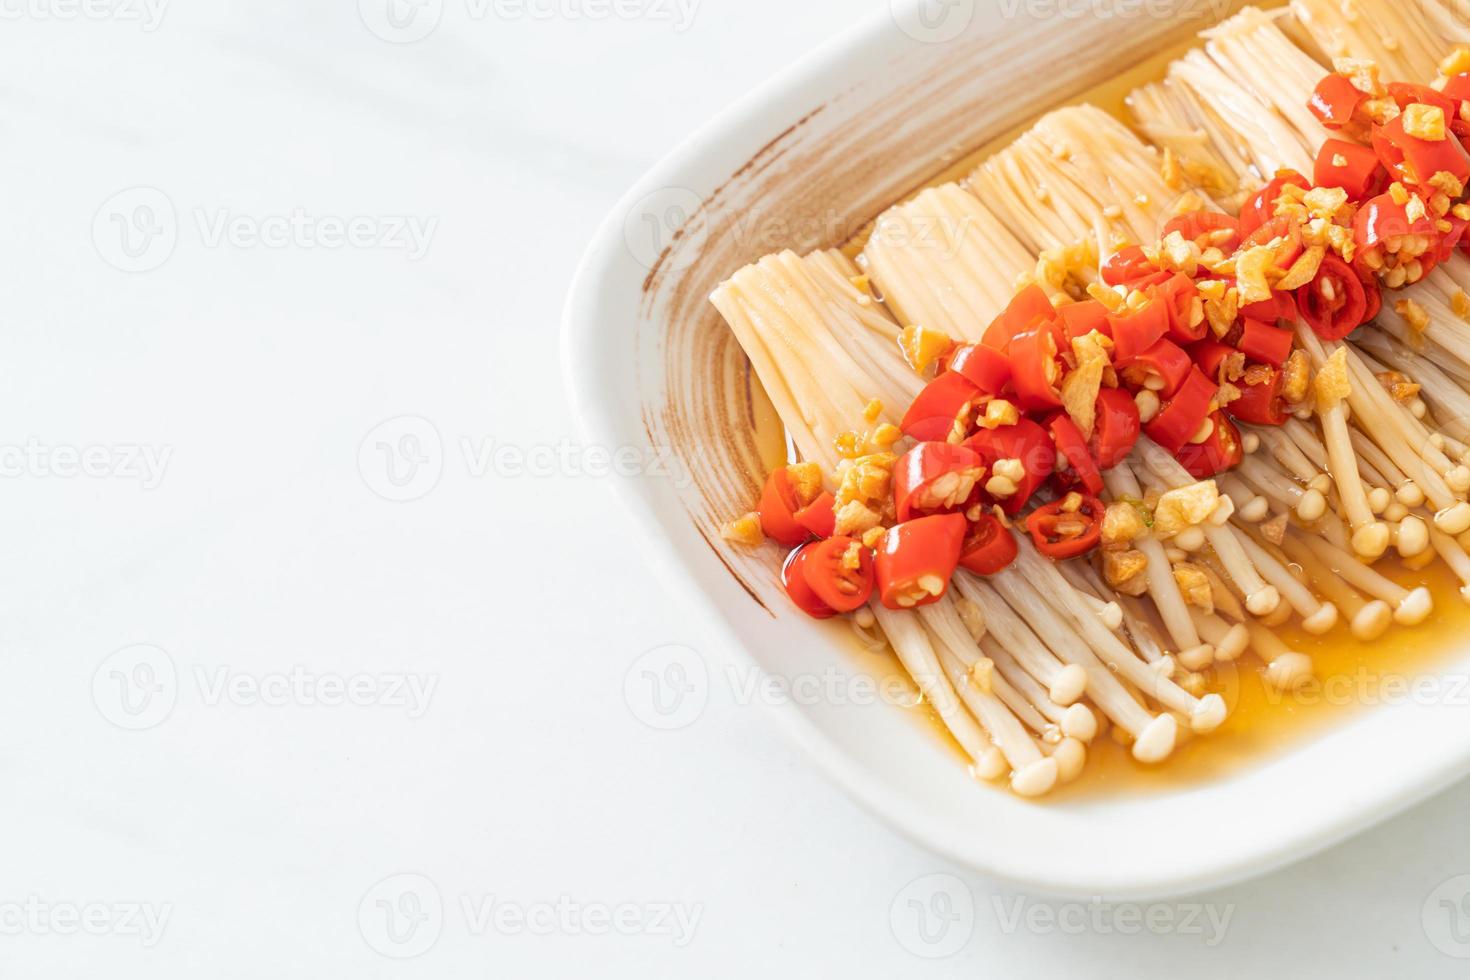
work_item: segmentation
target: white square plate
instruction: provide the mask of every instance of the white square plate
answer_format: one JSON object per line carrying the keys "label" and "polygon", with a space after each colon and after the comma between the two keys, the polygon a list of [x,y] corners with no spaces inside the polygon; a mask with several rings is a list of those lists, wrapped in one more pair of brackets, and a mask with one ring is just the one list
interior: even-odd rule
{"label": "white square plate", "polygon": [[[743,356],[706,298],[711,288],[741,265],[783,247],[801,251],[838,244],[950,161],[1126,69],[1181,33],[1195,32],[1228,11],[1183,0],[1170,20],[1147,16],[1159,3],[1139,5],[1139,16],[1032,19],[1021,2],[892,0],[892,8],[848,30],[714,120],[640,181],[609,216],[586,255],[565,308],[563,351],[568,390],[590,445],[673,450],[691,481],[650,478],[623,484],[659,569],[673,591],[717,621],[730,649],[777,677],[857,676],[863,668],[838,632],[806,619],[786,602],[773,571],[773,553],[752,556],[724,546],[717,527],[749,507],[757,491]],[[909,836],[961,863],[1034,889],[1082,897],[1157,898],[1227,883],[1300,859],[1408,806],[1470,771],[1470,727],[1464,709],[1410,704],[1356,711],[1318,740],[1292,746],[1228,777],[1177,791],[1037,804],[970,780],[955,753],[908,712],[842,697],[817,697],[773,710],[828,775]],[[1470,668],[1463,657],[1444,670]]]}

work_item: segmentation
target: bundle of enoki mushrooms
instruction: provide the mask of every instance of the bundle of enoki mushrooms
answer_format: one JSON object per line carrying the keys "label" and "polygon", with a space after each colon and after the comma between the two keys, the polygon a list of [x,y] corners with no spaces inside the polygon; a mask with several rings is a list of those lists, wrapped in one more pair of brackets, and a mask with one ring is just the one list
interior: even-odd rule
{"label": "bundle of enoki mushrooms", "polygon": [[[1312,676],[1312,659],[1280,638],[1285,625],[1319,636],[1341,623],[1360,641],[1422,623],[1433,611],[1429,589],[1403,587],[1387,572],[1441,561],[1470,588],[1470,263],[1455,245],[1468,224],[1470,112],[1470,25],[1451,4],[1410,0],[1300,0],[1270,15],[1251,8],[1205,33],[1205,42],[1128,100],[1137,131],[1089,105],[1056,110],[961,181],[929,189],[881,215],[856,259],[839,250],[771,255],[735,273],[712,294],[778,412],[794,446],[794,462],[770,475],[758,510],[729,524],[727,538],[755,548],[769,538],[789,551],[782,578],[796,605],[818,618],[843,613],[870,642],[887,643],[983,780],[1007,778],[1017,794],[1039,796],[1082,772],[1089,744],[1106,733],[1147,764],[1164,761],[1183,737],[1208,734],[1226,720],[1226,702],[1210,689],[1222,664],[1257,665],[1267,683],[1288,692]],[[1454,146],[1421,151],[1437,125]],[[1418,173],[1443,159],[1451,172]]]}

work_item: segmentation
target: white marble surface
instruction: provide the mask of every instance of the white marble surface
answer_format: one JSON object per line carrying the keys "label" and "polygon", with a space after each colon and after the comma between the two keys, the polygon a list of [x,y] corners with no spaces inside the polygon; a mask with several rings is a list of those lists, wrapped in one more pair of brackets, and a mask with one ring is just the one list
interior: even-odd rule
{"label": "white marble surface", "polygon": [[[623,5],[648,17],[597,16],[598,7],[445,0],[438,29],[415,44],[387,43],[366,28],[355,0],[14,0],[0,6],[0,133],[3,139],[0,449],[4,684],[1,689],[0,975],[176,978],[610,976],[890,976],[917,967],[952,976],[1136,975],[1465,976],[1470,924],[1466,882],[1440,883],[1470,871],[1466,785],[1327,855],[1251,884],[1202,897],[1207,915],[1167,905],[1139,935],[1133,909],[1080,908],[1012,894],[918,850],[866,815],[811,771],[762,716],[719,687],[700,719],[677,733],[648,729],[624,701],[624,677],[643,652],[673,642],[702,651],[712,641],[696,618],[666,605],[603,478],[587,475],[561,390],[557,346],[562,296],[585,239],[628,182],[705,118],[869,8],[872,0],[735,0]],[[942,913],[945,888],[954,899],[924,943],[910,899]],[[381,444],[428,462],[389,473]]]}

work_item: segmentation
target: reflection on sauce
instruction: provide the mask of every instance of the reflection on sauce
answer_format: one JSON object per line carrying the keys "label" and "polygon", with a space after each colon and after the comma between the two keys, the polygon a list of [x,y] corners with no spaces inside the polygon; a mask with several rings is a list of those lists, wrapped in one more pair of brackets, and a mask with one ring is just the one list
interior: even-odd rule
{"label": "reflection on sauce", "polygon": [[[1458,693],[1453,683],[1432,687],[1463,637],[1470,635],[1470,607],[1459,596],[1460,583],[1439,561],[1422,572],[1411,572],[1386,559],[1375,568],[1407,587],[1428,586],[1436,601],[1435,614],[1418,628],[1393,627],[1381,638],[1365,645],[1352,637],[1345,622],[1324,636],[1308,636],[1293,623],[1275,630],[1288,646],[1314,657],[1316,681],[1294,696],[1273,691],[1262,681],[1263,666],[1249,651],[1233,664],[1218,664],[1208,674],[1210,691],[1220,693],[1231,707],[1230,718],[1216,731],[1202,738],[1185,735],[1170,758],[1157,767],[1138,764],[1124,747],[1104,733],[1088,747],[1088,762],[1079,780],[1048,795],[1042,805],[1085,801],[1094,796],[1182,789],[1219,779],[1325,733],[1372,705],[1402,701],[1419,684],[1446,696]],[[1085,100],[1129,121],[1123,100],[1134,88],[1163,76],[1168,64],[1199,43],[1189,36],[1087,94]],[[763,461],[769,469],[787,462],[788,447],[777,414],[752,373],[748,371],[750,415]],[[892,652],[865,649],[848,624],[833,623],[833,636],[851,648],[854,669],[901,684],[918,695]],[[1029,127],[1030,121],[947,165],[913,194],[927,187],[958,180]],[[969,761],[926,703],[910,710],[915,720],[930,727],[963,765]],[[841,248],[856,257],[867,240],[871,224]],[[1279,1],[1255,4],[1267,9],[1284,5]]]}

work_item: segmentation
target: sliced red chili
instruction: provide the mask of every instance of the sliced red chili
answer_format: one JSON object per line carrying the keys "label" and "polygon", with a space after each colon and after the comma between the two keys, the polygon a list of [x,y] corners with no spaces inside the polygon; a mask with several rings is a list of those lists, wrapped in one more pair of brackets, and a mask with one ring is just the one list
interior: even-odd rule
{"label": "sliced red chili", "polygon": [[1347,336],[1365,321],[1368,307],[1364,284],[1355,271],[1334,254],[1329,253],[1324,258],[1315,279],[1298,290],[1298,306],[1303,320],[1322,338],[1328,340],[1339,340]]}
{"label": "sliced red chili", "polygon": [[1381,194],[1366,201],[1356,214],[1354,221],[1354,240],[1358,250],[1365,250],[1381,244],[1386,245],[1395,239],[1411,234],[1416,235],[1432,236],[1436,233],[1433,223],[1427,216],[1411,221],[1408,215],[1406,205],[1396,203],[1390,194]]}
{"label": "sliced red chili", "polygon": [[[1457,104],[1470,99],[1470,74],[1461,73],[1450,77],[1446,80],[1443,88],[1439,94]],[[1458,111],[1450,118],[1455,118]]]}
{"label": "sliced red chili", "polygon": [[1334,130],[1342,129],[1352,122],[1355,112],[1369,96],[1354,86],[1345,76],[1330,73],[1320,81],[1309,100],[1308,107],[1327,129]]}
{"label": "sliced red chili", "polygon": [[1056,311],[1046,294],[1039,286],[1032,284],[1017,293],[1005,310],[993,321],[984,334],[982,343],[994,349],[1004,351],[1016,335],[1033,327],[1039,320],[1050,322],[1055,316]]}
{"label": "sliced red chili", "polygon": [[1189,348],[1189,354],[1202,373],[1209,379],[1218,383],[1224,383],[1225,379],[1221,377],[1221,368],[1230,357],[1238,352],[1235,349],[1221,342],[1212,339],[1199,342]]}
{"label": "sliced red chili", "polygon": [[1210,434],[1202,443],[1185,445],[1176,454],[1176,458],[1195,479],[1204,480],[1238,465],[1243,457],[1243,448],[1238,430],[1223,413],[1217,411],[1209,416],[1213,424]]}
{"label": "sliced red chili", "polygon": [[1207,377],[1197,368],[1191,368],[1189,375],[1178,391],[1145,426],[1145,430],[1152,439],[1168,452],[1175,454],[1197,434],[1210,411],[1210,406],[1218,391],[1218,385]]}
{"label": "sliced red chili", "polygon": [[1066,460],[1067,469],[1058,474],[1066,485],[1072,482],[1080,482],[1087,492],[1095,495],[1102,492],[1103,484],[1100,472],[1092,456],[1086,439],[1071,418],[1064,413],[1057,413],[1047,422],[1055,449]]}
{"label": "sliced red chili", "polygon": [[835,529],[835,499],[832,493],[825,491],[809,505],[793,514],[796,521],[818,538],[825,539],[833,536]]}
{"label": "sliced red chili", "polygon": [[1107,308],[1099,301],[1090,299],[1062,307],[1058,312],[1065,336],[1070,340],[1085,336],[1095,331],[1111,337]]}
{"label": "sliced red chili", "polygon": [[1374,150],[1390,173],[1412,184],[1424,184],[1437,173],[1443,171],[1451,174],[1462,183],[1470,179],[1470,155],[1460,141],[1446,134],[1446,138],[1438,140],[1426,140],[1411,135],[1405,131],[1403,115],[1399,115],[1384,125],[1374,127],[1372,138]]}
{"label": "sliced red chili", "polygon": [[850,612],[866,604],[871,596],[874,586],[874,566],[872,550],[863,546],[861,542],[847,536],[840,536],[808,545],[802,550],[810,553],[802,562],[802,572],[811,590],[827,607],[838,612]]}
{"label": "sliced red chili", "polygon": [[935,602],[944,595],[959,561],[968,526],[963,514],[948,514],[920,518],[896,525],[886,532],[875,560],[876,583],[883,606],[892,609],[909,609]]}
{"label": "sliced red chili", "polygon": [[801,544],[810,538],[810,531],[797,520],[796,513],[802,508],[786,467],[780,467],[769,474],[763,489],[758,510],[760,515],[762,530],[767,537],[789,547]]}
{"label": "sliced red chili", "polygon": [[1361,201],[1383,192],[1388,186],[1390,179],[1376,152],[1367,146],[1329,138],[1319,150],[1314,169],[1314,181],[1319,186],[1340,188],[1346,191],[1350,200]]}
{"label": "sliced red chili", "polygon": [[1011,340],[1007,353],[1012,375],[1012,383],[1018,405],[1029,412],[1060,406],[1061,400],[1054,383],[1062,374],[1057,362],[1057,340],[1049,324],[1041,324],[1018,334]]}
{"label": "sliced red chili", "polygon": [[948,369],[967,378],[985,394],[998,394],[1010,379],[1011,371],[1009,360],[1002,351],[980,344],[960,346],[953,354],[948,363]]}
{"label": "sliced red chili", "polygon": [[782,568],[782,581],[789,596],[795,605],[810,616],[817,619],[828,619],[837,613],[821,599],[811,587],[805,573],[806,568],[811,559],[811,547],[796,548],[788,556]]}
{"label": "sliced red chili", "polygon": [[1027,518],[1027,527],[1039,552],[1055,560],[1066,560],[1090,552],[1100,541],[1105,506],[1096,497],[1071,494],[1036,509]]}
{"label": "sliced red chili", "polygon": [[951,371],[941,374],[928,384],[909,407],[899,427],[907,435],[919,441],[944,441],[950,433],[956,417],[965,404],[981,395],[980,389],[962,374]]}
{"label": "sliced red chili", "polygon": [[1117,366],[1124,368],[1140,367],[1162,379],[1163,385],[1158,391],[1160,397],[1167,399],[1175,394],[1188,376],[1193,364],[1189,354],[1182,348],[1168,339],[1159,341],[1146,350],[1125,362],[1120,359]]}
{"label": "sliced red chili", "polygon": [[983,430],[966,440],[964,445],[975,450],[980,456],[988,470],[993,473],[997,462],[1004,459],[1019,460],[1024,474],[1014,494],[1002,499],[984,498],[1000,504],[1007,514],[1018,513],[1034,493],[1055,471],[1056,451],[1046,430],[1029,418],[1021,418],[1018,424]]}
{"label": "sliced red chili", "polygon": [[1104,388],[1099,393],[1095,408],[1096,420],[1090,447],[1093,456],[1100,468],[1104,470],[1112,468],[1122,462],[1132,450],[1141,432],[1140,412],[1134,399],[1126,390]]}
{"label": "sliced red chili", "polygon": [[1115,346],[1115,359],[1120,363],[1130,360],[1157,343],[1169,331],[1169,302],[1155,295],[1141,309],[1118,315],[1109,315],[1109,321]]}
{"label": "sliced red chili", "polygon": [[1241,317],[1261,321],[1269,325],[1273,325],[1282,320],[1294,324],[1298,317],[1298,312],[1293,294],[1285,291],[1273,290],[1270,299],[1240,307],[1238,312]]}
{"label": "sliced red chili", "polygon": [[1009,566],[1018,555],[1018,545],[1013,535],[993,514],[983,513],[978,521],[972,523],[963,544],[960,566],[978,575],[993,575]]}
{"label": "sliced red chili", "polygon": [[1279,240],[1275,264],[1283,270],[1288,269],[1302,254],[1304,247],[1300,223],[1292,217],[1280,216],[1270,219],[1254,229],[1247,237],[1241,247],[1243,251],[1258,246],[1268,245]]}
{"label": "sliced red chili", "polygon": [[1389,97],[1395,101],[1401,111],[1415,103],[1419,103],[1440,108],[1448,122],[1456,117],[1458,106],[1455,100],[1427,85],[1405,82],[1390,82],[1387,87]]}
{"label": "sliced red chili", "polygon": [[[1277,368],[1264,365],[1255,365],[1247,369],[1243,378],[1233,383],[1241,392],[1240,397],[1232,401],[1225,407],[1225,411],[1233,418],[1246,423],[1273,426],[1283,425],[1288,417],[1284,400],[1281,395],[1283,384],[1283,373]],[[1265,375],[1263,380],[1250,381],[1261,374]]]}
{"label": "sliced red chili", "polygon": [[1239,221],[1241,233],[1249,238],[1260,228],[1275,218],[1275,207],[1283,187],[1289,184],[1308,190],[1311,186],[1302,175],[1292,170],[1281,170],[1241,209]]}
{"label": "sliced red chili", "polygon": [[979,454],[965,446],[932,441],[920,443],[897,461],[893,477],[895,509],[898,521],[903,522],[920,513],[951,510],[965,506],[984,474],[985,465]]}
{"label": "sliced red chili", "polygon": [[1165,303],[1168,316],[1168,336],[1178,343],[1185,344],[1201,339],[1207,331],[1208,325],[1200,309],[1198,321],[1191,325],[1190,321],[1196,313],[1196,301],[1199,295],[1194,280],[1180,271],[1167,281],[1156,287],[1156,296]]}
{"label": "sliced red chili", "polygon": [[1242,240],[1239,221],[1230,215],[1220,212],[1202,210],[1188,213],[1174,217],[1164,224],[1162,238],[1176,231],[1184,238],[1197,244],[1202,249],[1215,247],[1228,256],[1234,252]]}
{"label": "sliced red chili", "polygon": [[1139,245],[1130,245],[1124,247],[1108,259],[1101,268],[1101,275],[1105,283],[1111,286],[1127,285],[1133,288],[1140,288],[1151,282],[1163,281],[1169,275],[1152,262]]}
{"label": "sliced red chili", "polygon": [[1280,367],[1290,355],[1293,345],[1293,335],[1291,331],[1272,326],[1260,320],[1247,317],[1243,321],[1243,329],[1237,346],[1249,359]]}

